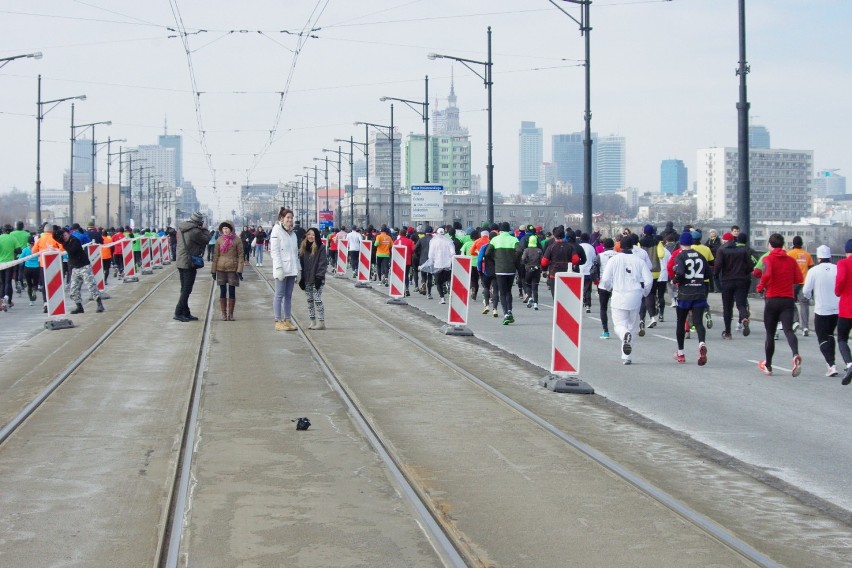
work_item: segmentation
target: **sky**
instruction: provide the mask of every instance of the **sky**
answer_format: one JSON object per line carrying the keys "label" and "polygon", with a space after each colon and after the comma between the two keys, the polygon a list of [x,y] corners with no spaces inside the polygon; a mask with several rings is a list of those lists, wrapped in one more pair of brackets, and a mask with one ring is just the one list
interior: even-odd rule
{"label": "sky", "polygon": [[[156,143],[163,131],[184,136],[184,178],[193,182],[203,202],[227,211],[235,206],[241,184],[287,182],[324,157],[323,148],[337,149],[336,138],[364,141],[364,128],[355,121],[389,124],[391,103],[378,100],[383,96],[422,101],[425,75],[429,75],[430,109],[444,108],[453,75],[461,122],[471,133],[473,173],[487,178],[487,97],[482,78],[449,59],[428,60],[430,51],[485,62],[487,26],[492,27],[494,176],[496,193],[518,193],[518,132],[521,121],[533,121],[544,130],[544,161],[551,160],[551,135],[584,129],[584,41],[576,23],[546,0],[248,0],[241,2],[214,0],[3,0],[0,4],[0,58],[41,51],[44,58],[11,60],[0,72],[0,192],[35,188],[37,75],[41,74],[43,101],[86,94],[75,106],[75,123],[113,122],[97,128],[97,140],[126,139],[122,147]],[[590,17],[592,130],[600,135],[617,134],[626,137],[626,182],[644,192],[659,192],[660,161],[681,158],[688,168],[692,186],[697,148],[737,145],[738,0],[593,0]],[[773,148],[814,150],[814,170],[837,169],[841,175],[852,176],[852,65],[848,64],[852,46],[852,0],[746,0],[748,97],[752,122],[769,128]],[[59,188],[69,161],[70,101],[49,109],[42,127],[42,188]],[[419,114],[396,102],[393,119],[403,135],[424,130]],[[579,19],[580,7],[557,0],[570,14]],[[106,149],[98,155],[99,179],[105,170]]]}

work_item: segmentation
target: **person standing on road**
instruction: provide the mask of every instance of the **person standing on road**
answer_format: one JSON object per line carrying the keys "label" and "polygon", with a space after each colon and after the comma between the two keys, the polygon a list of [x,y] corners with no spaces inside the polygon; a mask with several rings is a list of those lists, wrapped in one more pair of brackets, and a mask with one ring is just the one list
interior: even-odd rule
{"label": "person standing on road", "polygon": [[393,241],[389,228],[383,227],[375,239],[374,244],[377,263],[377,269],[379,281],[385,286],[388,287],[388,281]]}
{"label": "person standing on road", "polygon": [[767,377],[772,375],[772,360],[775,349],[774,333],[779,320],[793,355],[792,368],[792,377],[798,377],[801,372],[802,359],[798,351],[798,343],[793,326],[795,307],[794,285],[803,284],[803,275],[796,261],[784,251],[784,237],[776,232],[769,237],[768,242],[772,248],[763,260],[764,264],[756,292],[764,292],[765,301],[764,316],[764,326],[766,331],[765,350],[765,359],[757,364],[759,368]]}
{"label": "person standing on road", "polygon": [[298,237],[294,229],[294,222],[293,211],[285,207],[281,207],[278,214],[277,222],[271,230],[270,243],[270,252],[273,262],[273,276],[275,280],[275,293],[273,307],[276,331],[294,331],[298,329],[292,321],[292,295],[295,284],[300,272],[300,267]]}
{"label": "person standing on road", "polygon": [[650,270],[645,262],[633,254],[633,236],[628,234],[621,238],[621,253],[613,255],[607,262],[602,272],[599,288],[611,292],[612,319],[615,332],[621,340],[621,358],[624,365],[632,365],[632,339],[638,325],[640,305],[651,290],[652,277]]}
{"label": "person standing on road", "polygon": [[738,311],[738,321],[737,330],[742,332],[743,336],[748,336],[750,332],[750,312],[748,302],[748,294],[751,284],[752,273],[756,264],[755,252],[748,246],[748,235],[741,232],[731,244],[719,247],[715,261],[714,268],[715,276],[721,292],[724,329],[722,338],[728,340],[732,339],[731,328],[734,304]]}
{"label": "person standing on road", "polygon": [[705,280],[709,272],[709,263],[702,253],[693,249],[694,236],[690,233],[685,231],[679,239],[681,250],[674,261],[673,280],[677,289],[677,317],[676,330],[677,350],[674,356],[677,363],[685,363],[684,343],[686,332],[686,324],[688,315],[691,310],[699,342],[699,354],[697,363],[700,367],[707,363],[706,331],[703,321],[704,310],[708,309],[707,298],[707,287]]}
{"label": "person standing on road", "polygon": [[452,261],[455,251],[455,246],[451,238],[446,235],[444,228],[438,228],[429,245],[429,258],[432,259],[435,282],[440,299],[441,305],[446,303],[445,295],[447,294],[451,277]]}
{"label": "person standing on road", "polygon": [[831,263],[831,252],[830,247],[823,245],[817,248],[817,254],[818,264],[807,272],[802,290],[802,295],[805,300],[814,299],[814,328],[821,352],[828,367],[826,377],[836,377],[838,373],[835,363],[835,341],[834,334],[838,323],[839,299],[834,292],[834,286],[836,281],[837,267]]}
{"label": "person standing on road", "polygon": [[71,285],[70,296],[76,307],[69,313],[74,314],[84,313],[82,301],[81,289],[84,282],[92,297],[96,299],[98,313],[103,312],[104,308],[97,285],[92,272],[88,254],[79,240],[66,229],[62,229],[55,234],[54,238],[62,242],[68,255],[68,265],[71,272]]}
{"label": "person standing on road", "polygon": [[[803,247],[803,240],[800,235],[795,235],[792,241],[792,248],[786,253],[794,259],[802,272],[804,279],[810,269],[815,265],[812,257]],[[794,286],[794,295],[799,304],[797,312],[794,312],[794,322],[799,324],[802,329],[802,335],[806,337],[809,336],[810,302],[802,296],[802,284]],[[794,330],[799,326],[794,324]]]}
{"label": "person standing on road", "polygon": [[852,238],[845,243],[846,258],[840,260],[837,265],[837,273],[834,291],[839,298],[839,303],[837,335],[838,348],[846,365],[846,371],[840,384],[847,385],[852,381],[852,355],[848,344],[850,332],[852,328]]}
{"label": "person standing on road", "polygon": [[352,229],[348,234],[346,238],[348,247],[349,264],[353,271],[352,278],[357,278],[361,244],[361,235],[357,227],[353,227]]}
{"label": "person standing on road", "polygon": [[322,242],[320,233],[318,229],[312,227],[307,230],[299,250],[301,273],[299,284],[306,294],[310,324],[307,329],[316,330],[325,330],[325,316],[322,295],[328,263],[328,257],[326,249]]}
{"label": "person standing on road", "polygon": [[490,245],[485,255],[494,261],[499,300],[504,313],[503,326],[514,322],[512,310],[512,283],[519,267],[520,254],[517,250],[518,240],[511,232],[510,224],[504,221],[500,227],[500,233],[490,240]]}
{"label": "person standing on road", "polygon": [[268,236],[262,226],[258,226],[256,230],[254,239],[255,247],[255,267],[263,267],[263,254],[266,247],[266,243]]}
{"label": "person standing on road", "polygon": [[[193,289],[197,274],[197,269],[190,257],[203,255],[211,234],[204,226],[204,215],[200,212],[194,212],[190,219],[181,223],[178,227],[180,235],[177,241],[175,260],[175,265],[178,270],[180,278],[180,297],[176,306],[173,319],[183,322],[196,321],[197,317],[192,315],[189,308],[188,301]],[[139,242],[135,240],[134,246]]]}
{"label": "person standing on road", "polygon": [[234,321],[235,291],[243,277],[244,259],[243,244],[242,239],[238,238],[234,230],[234,224],[230,221],[222,221],[217,229],[221,235],[214,246],[213,258],[211,266],[212,277],[220,288],[220,306],[222,314],[222,321]]}

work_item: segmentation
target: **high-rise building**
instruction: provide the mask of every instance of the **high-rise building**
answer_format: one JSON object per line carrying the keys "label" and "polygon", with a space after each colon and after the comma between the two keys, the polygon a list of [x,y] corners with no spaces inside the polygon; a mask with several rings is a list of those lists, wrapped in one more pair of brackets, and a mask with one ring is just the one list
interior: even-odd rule
{"label": "high-rise building", "polygon": [[367,162],[363,159],[356,159],[353,164],[352,169],[355,187],[362,187],[362,182],[358,180],[365,180],[367,173]]}
{"label": "high-rise building", "polygon": [[536,128],[534,121],[522,121],[519,133],[519,192],[523,195],[532,195],[540,192],[542,184],[541,175],[543,132],[541,128]]}
{"label": "high-rise building", "polygon": [[596,167],[597,177],[593,184],[593,193],[612,193],[624,189],[626,182],[626,142],[624,137],[612,135],[598,138],[596,155],[597,159]]}
{"label": "high-rise building", "polygon": [[556,165],[552,162],[542,162],[540,166],[540,185],[538,193],[544,195],[547,193],[547,187],[554,188],[556,184]]}
{"label": "high-rise building", "polygon": [[[552,135],[552,161],[555,165],[556,171],[556,181],[573,186],[575,193],[582,193],[584,186],[584,140],[585,136],[583,132],[567,134]],[[596,170],[597,160],[597,134],[593,132],[591,136],[592,146],[592,192],[595,192],[597,174]]]}
{"label": "high-rise building", "polygon": [[[370,137],[370,160],[369,165],[371,186],[383,189],[399,189],[401,177],[401,138],[398,130],[394,129],[393,140],[386,129],[372,130]],[[393,167],[390,165],[393,157]],[[390,150],[393,143],[393,152]],[[393,179],[390,178],[393,172]]]}
{"label": "high-rise building", "polygon": [[454,89],[454,83],[451,79],[451,86],[448,98],[448,106],[443,110],[435,113],[440,118],[435,123],[434,133],[430,140],[430,160],[433,174],[431,182],[443,185],[445,193],[471,193],[471,164],[470,160],[471,152],[470,137],[467,128],[462,127],[459,122],[459,110],[457,106],[457,100]]}
{"label": "high-rise building", "polygon": [[93,165],[92,158],[92,152],[96,141],[89,139],[75,139],[73,146],[73,169],[75,174],[85,173],[89,175],[89,179],[87,180],[87,184],[91,185],[91,177]]}
{"label": "high-rise building", "polygon": [[158,137],[158,145],[163,148],[169,148],[174,150],[174,168],[173,177],[176,181],[176,185],[180,185],[183,181],[182,166],[182,137],[179,135],[171,135],[165,134]]}
{"label": "high-rise building", "polygon": [[749,125],[749,149],[767,149],[771,148],[770,141],[770,133],[766,127],[757,125]]}
{"label": "high-rise building", "polygon": [[687,189],[688,184],[687,169],[682,160],[676,159],[669,159],[661,161],[661,176],[660,193],[671,195],[682,195]]}
{"label": "high-rise building", "polygon": [[[422,184],[426,182],[426,165],[425,160],[426,138],[424,134],[420,134],[410,133],[406,142],[405,187]],[[432,164],[429,164],[429,173],[428,177],[430,182],[435,175],[431,168]],[[430,162],[432,162],[432,156],[430,155]]]}
{"label": "high-rise building", "polygon": [[[776,222],[785,221],[794,222],[810,212],[812,207],[813,163],[813,150],[763,149],[751,149],[749,156],[750,200],[750,216],[752,222]],[[737,202],[737,181],[738,149],[729,147],[701,149],[697,151],[697,216],[702,219],[723,219],[734,220],[738,217]]]}
{"label": "high-rise building", "polygon": [[830,170],[822,170],[817,173],[813,183],[814,197],[822,198],[824,197],[842,195],[846,194],[846,177],[838,174],[835,168]]}
{"label": "high-rise building", "polygon": [[178,186],[178,181],[176,177],[175,160],[175,149],[158,145],[141,145],[136,148],[137,152],[134,158],[134,164],[138,158],[144,167],[151,168],[142,175],[145,179],[149,173],[153,179],[163,182],[170,187],[174,187]]}

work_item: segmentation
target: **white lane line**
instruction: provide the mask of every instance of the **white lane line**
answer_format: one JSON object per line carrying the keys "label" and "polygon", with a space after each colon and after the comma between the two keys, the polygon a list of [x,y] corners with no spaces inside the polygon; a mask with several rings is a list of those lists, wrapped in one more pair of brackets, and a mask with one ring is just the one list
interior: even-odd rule
{"label": "white lane line", "polygon": [[[780,367],[773,364],[771,367],[772,367],[773,372],[777,370],[779,370],[787,372],[792,372],[792,369],[788,368]],[[756,365],[760,362],[756,360],[747,360],[747,361],[755,364]]]}

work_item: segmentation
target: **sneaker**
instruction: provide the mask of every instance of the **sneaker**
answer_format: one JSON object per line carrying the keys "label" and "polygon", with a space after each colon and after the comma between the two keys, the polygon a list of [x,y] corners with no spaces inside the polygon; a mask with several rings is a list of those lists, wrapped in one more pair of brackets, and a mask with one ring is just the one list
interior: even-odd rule
{"label": "sneaker", "polygon": [[656,316],[653,316],[650,321],[648,326],[649,328],[653,328],[657,326],[658,320]]}
{"label": "sneaker", "polygon": [[508,318],[509,322],[510,323],[514,323],[515,321],[512,313],[511,311],[506,314],[506,318]]}
{"label": "sneaker", "polygon": [[502,325],[508,325],[513,322],[510,319],[509,315],[508,314],[503,318],[502,323]]}
{"label": "sneaker", "polygon": [[34,306],[35,302],[33,300],[29,300],[29,306]]}
{"label": "sneaker", "polygon": [[498,318],[499,317],[498,310],[497,308],[494,308],[492,314],[492,315],[494,318]]}
{"label": "sneaker", "polygon": [[[743,336],[746,337],[750,335],[750,321],[747,317],[742,320],[741,327]],[[778,339],[777,334],[776,332],[776,336],[775,339]]]}
{"label": "sneaker", "polygon": [[759,361],[758,364],[758,368],[767,376],[772,376],[772,371],[771,367],[767,365],[765,361]]}
{"label": "sneaker", "polygon": [[801,374],[801,370],[802,360],[800,355],[795,355],[792,362],[793,364],[791,373],[793,377],[797,377]]}
{"label": "sneaker", "polygon": [[732,340],[732,334],[729,332],[722,332],[722,339],[725,340]]}
{"label": "sneaker", "polygon": [[852,380],[852,365],[851,365],[846,368],[846,369],[844,377],[841,382],[842,385],[849,385]]}
{"label": "sneaker", "polygon": [[623,339],[622,351],[624,355],[630,355],[632,351],[632,344],[631,346],[632,337],[631,332],[626,332]]}
{"label": "sneaker", "polygon": [[809,329],[804,327],[802,333],[803,337],[808,337],[809,335]]}
{"label": "sneaker", "polygon": [[673,300],[670,307],[672,308],[676,308],[677,306],[677,302],[674,300]]}
{"label": "sneaker", "polygon": [[405,290],[404,295],[406,297],[410,297],[410,295],[411,295],[409,290]]}
{"label": "sneaker", "polygon": [[827,377],[835,377],[839,374],[835,365],[829,365],[827,371],[825,375]]}
{"label": "sneaker", "polygon": [[591,313],[591,306],[586,306],[586,313]]}
{"label": "sneaker", "polygon": [[601,332],[600,339],[609,339],[610,337],[610,335],[608,331]]}
{"label": "sneaker", "polygon": [[711,312],[707,311],[704,314],[704,324],[707,329],[712,329],[713,324]]}
{"label": "sneaker", "polygon": [[685,354],[680,354],[676,352],[674,354],[674,360],[678,363],[685,363],[686,359]]}
{"label": "sneaker", "polygon": [[275,331],[285,331],[286,329],[282,320],[275,320],[275,325],[274,327]]}
{"label": "sneaker", "polygon": [[441,297],[440,300],[440,304],[446,304],[446,301],[444,297]]}
{"label": "sneaker", "polygon": [[486,305],[483,310],[482,313],[483,315],[487,315],[490,311],[490,307]]}
{"label": "sneaker", "polygon": [[774,340],[779,340],[779,333],[777,330],[774,335]]}
{"label": "sneaker", "polygon": [[740,322],[741,323],[737,323],[736,330],[736,331],[741,332],[743,329],[743,324]]}
{"label": "sneaker", "polygon": [[630,365],[632,364],[632,360],[630,359],[623,359],[622,361],[623,365]]}
{"label": "sneaker", "polygon": [[538,311],[539,308],[537,303],[533,303],[533,309],[534,311]]}
{"label": "sneaker", "polygon": [[186,317],[182,315],[175,315],[174,314],[173,319],[182,322],[187,322],[191,321]]}
{"label": "sneaker", "polygon": [[698,366],[704,366],[707,361],[707,349],[705,343],[701,343],[699,346],[699,356],[697,362]]}
{"label": "sneaker", "polygon": [[533,304],[533,301],[531,297],[529,297],[526,301],[526,306],[527,308],[531,308]]}
{"label": "sneaker", "polygon": [[658,322],[660,323],[664,323],[664,317],[662,313],[660,313],[658,317]]}
{"label": "sneaker", "polygon": [[639,325],[639,329],[638,333],[639,337],[644,337],[646,332],[645,331],[645,322],[640,320]]}
{"label": "sneaker", "polygon": [[795,332],[796,331],[800,328],[800,323],[796,321],[797,322],[794,322],[792,326],[792,330]]}
{"label": "sneaker", "polygon": [[428,300],[432,300],[433,298],[432,294],[427,294],[427,298]]}
{"label": "sneaker", "polygon": [[523,302],[528,304],[531,303],[532,298],[531,295],[528,295],[522,298]]}

